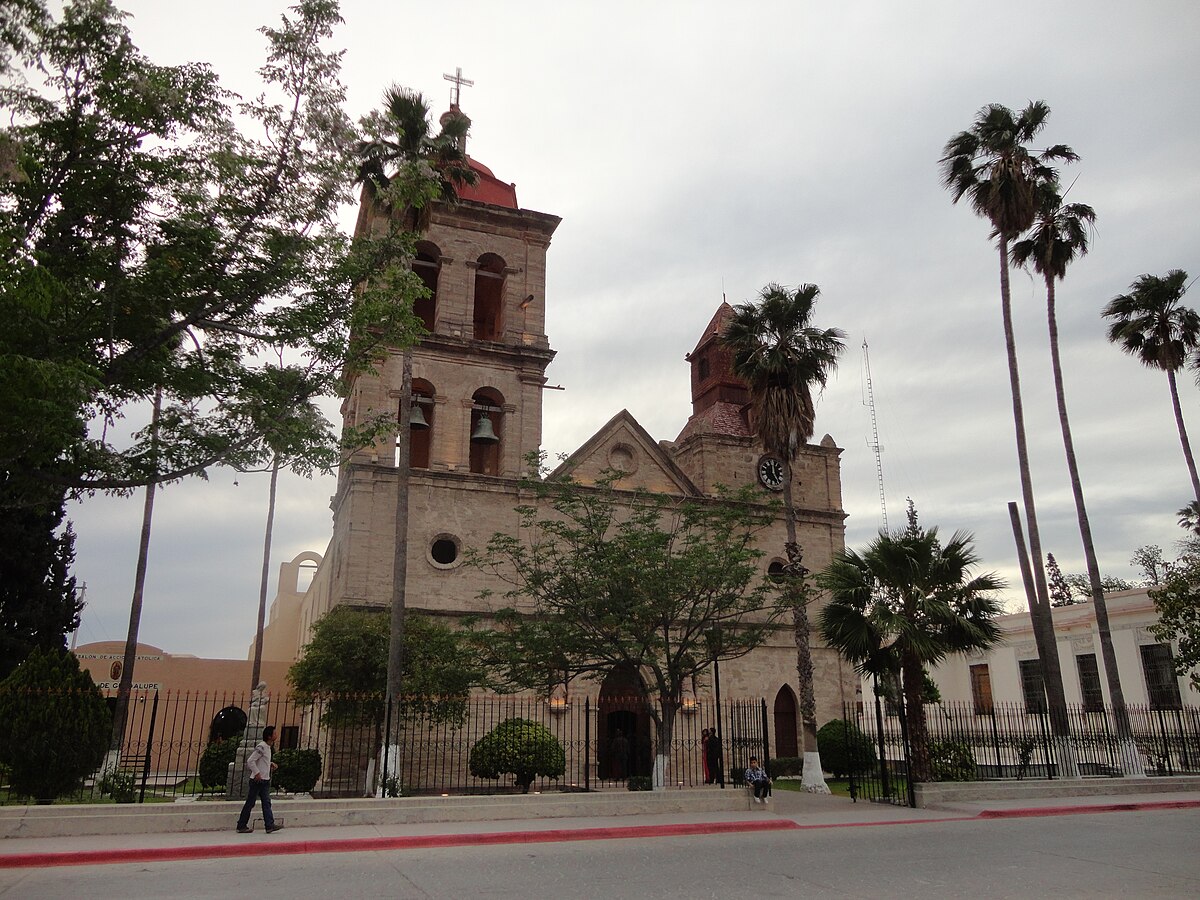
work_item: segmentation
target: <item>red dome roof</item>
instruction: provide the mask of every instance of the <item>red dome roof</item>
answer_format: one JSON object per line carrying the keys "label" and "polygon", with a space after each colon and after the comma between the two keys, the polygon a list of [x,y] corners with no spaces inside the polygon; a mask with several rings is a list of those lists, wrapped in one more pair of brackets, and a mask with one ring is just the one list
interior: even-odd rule
{"label": "red dome roof", "polygon": [[515,184],[507,184],[496,178],[488,167],[469,157],[467,162],[479,177],[476,185],[465,185],[457,190],[460,199],[513,209],[518,209]]}

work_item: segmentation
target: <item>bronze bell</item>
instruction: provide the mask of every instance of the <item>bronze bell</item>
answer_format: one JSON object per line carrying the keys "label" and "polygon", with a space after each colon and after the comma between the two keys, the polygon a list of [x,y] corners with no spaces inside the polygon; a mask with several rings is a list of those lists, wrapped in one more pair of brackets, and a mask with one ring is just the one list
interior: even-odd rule
{"label": "bronze bell", "polygon": [[414,401],[411,407],[409,423],[410,427],[415,430],[426,430],[430,427],[419,404]]}
{"label": "bronze bell", "polygon": [[499,443],[500,438],[495,434],[488,412],[482,412],[478,423],[470,439],[472,443],[489,444]]}

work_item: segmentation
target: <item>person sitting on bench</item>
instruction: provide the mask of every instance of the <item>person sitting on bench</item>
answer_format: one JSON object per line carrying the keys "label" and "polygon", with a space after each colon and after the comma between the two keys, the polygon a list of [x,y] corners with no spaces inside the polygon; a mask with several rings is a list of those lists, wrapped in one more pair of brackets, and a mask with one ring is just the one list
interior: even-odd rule
{"label": "person sitting on bench", "polygon": [[767,803],[771,792],[771,780],[767,772],[759,765],[757,757],[751,756],[749,766],[745,771],[745,781],[753,790],[755,803]]}

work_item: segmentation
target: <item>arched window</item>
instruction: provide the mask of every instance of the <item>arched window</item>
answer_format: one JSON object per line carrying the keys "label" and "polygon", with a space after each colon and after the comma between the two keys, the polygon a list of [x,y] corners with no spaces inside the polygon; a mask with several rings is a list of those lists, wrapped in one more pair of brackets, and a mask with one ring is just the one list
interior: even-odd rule
{"label": "arched window", "polygon": [[417,253],[412,266],[413,271],[419,276],[430,293],[430,297],[418,299],[414,304],[413,313],[430,332],[435,331],[437,294],[440,269],[440,252],[435,245],[427,241],[420,241],[416,247]]}
{"label": "arched window", "polygon": [[431,383],[423,379],[414,379],[412,385],[412,410],[410,414],[410,467],[425,469],[430,468],[431,449],[433,441],[435,407],[434,402],[435,391]]}
{"label": "arched window", "polygon": [[470,442],[470,472],[478,474],[501,475],[501,465],[504,427],[503,414],[503,396],[493,389],[486,388],[476,391],[472,398]]}
{"label": "arched window", "polygon": [[494,253],[485,253],[479,258],[476,270],[473,318],[473,333],[476,340],[498,341],[503,337],[503,304],[505,289],[505,261]]}

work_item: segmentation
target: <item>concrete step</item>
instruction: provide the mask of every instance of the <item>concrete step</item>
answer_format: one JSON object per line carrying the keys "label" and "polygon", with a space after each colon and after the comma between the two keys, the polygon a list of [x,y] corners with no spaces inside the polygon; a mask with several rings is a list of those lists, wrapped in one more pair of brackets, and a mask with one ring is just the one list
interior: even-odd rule
{"label": "concrete step", "polygon": [[1173,777],[1055,779],[1051,780],[1031,779],[1016,781],[946,782],[913,785],[917,807],[935,809],[947,804],[991,801],[1042,800],[1060,797],[1123,796],[1200,791],[1200,776],[1180,776]]}
{"label": "concrete step", "polygon": [[[326,800],[273,798],[274,817],[293,827],[314,827],[336,825],[384,825],[686,813],[698,813],[747,809],[746,791],[737,789],[697,788],[648,792],[551,793],[514,795],[339,799]],[[242,802],[236,801],[197,800],[147,804],[93,804],[16,807],[0,807],[0,839],[18,837],[53,837],[104,834],[138,834],[233,830]],[[261,811],[257,806],[252,819],[261,828]]]}

